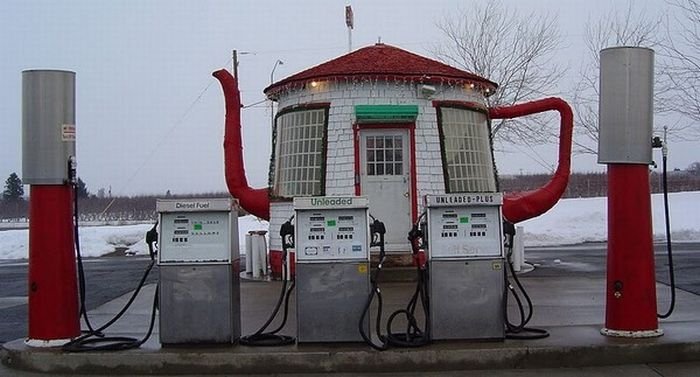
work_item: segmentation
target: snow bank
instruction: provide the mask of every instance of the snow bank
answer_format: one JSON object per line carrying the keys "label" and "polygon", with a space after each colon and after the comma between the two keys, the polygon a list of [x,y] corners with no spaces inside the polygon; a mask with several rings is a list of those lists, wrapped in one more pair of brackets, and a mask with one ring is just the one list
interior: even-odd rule
{"label": "snow bank", "polygon": [[[553,209],[541,216],[521,223],[525,228],[525,246],[537,246],[571,244],[605,241],[607,237],[607,198],[562,199]],[[100,256],[114,251],[116,247],[122,247],[138,254],[147,254],[147,247],[144,240],[145,234],[152,226],[150,223],[139,225],[84,227],[80,229],[81,248],[84,256]],[[669,194],[671,213],[672,235],[675,241],[700,241],[700,192],[684,192]],[[0,230],[0,259],[18,259],[27,258],[28,230]],[[653,209],[653,221],[654,237],[660,240],[665,238],[662,195],[656,194],[652,197]],[[242,251],[245,244],[245,234],[253,230],[268,230],[269,224],[252,216],[239,217],[239,240]]]}
{"label": "snow bank", "polygon": [[[81,254],[86,257],[98,257],[112,252],[119,248],[125,248],[130,252],[141,255],[148,255],[148,248],[145,242],[145,233],[152,228],[153,224],[138,224],[140,225],[80,227],[80,238]],[[26,259],[28,255],[28,230],[12,230],[0,231],[0,259]],[[245,244],[245,234],[252,230],[268,230],[268,223],[251,216],[239,217],[239,241],[242,249]]]}
{"label": "snow bank", "polygon": [[[539,217],[525,221],[519,224],[525,227],[525,246],[540,246],[570,244],[576,244],[586,242],[604,242],[607,238],[607,198],[593,198],[564,199],[555,205],[551,210]],[[669,201],[671,221],[671,233],[674,241],[700,241],[700,192],[669,193]],[[665,240],[665,228],[663,198],[663,194],[654,194],[652,197],[653,237],[658,240]]]}

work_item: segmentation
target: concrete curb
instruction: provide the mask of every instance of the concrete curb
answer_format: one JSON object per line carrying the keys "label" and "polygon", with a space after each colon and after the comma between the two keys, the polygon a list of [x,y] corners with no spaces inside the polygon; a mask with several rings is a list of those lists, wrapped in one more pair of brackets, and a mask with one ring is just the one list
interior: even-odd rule
{"label": "concrete curb", "polygon": [[[577,326],[553,328],[551,338],[534,341],[511,340],[501,343],[440,343],[417,349],[394,349],[382,352],[373,351],[363,345],[329,346],[316,345],[310,346],[270,348],[233,347],[205,347],[149,348],[117,352],[65,353],[58,350],[35,349],[25,346],[21,339],[4,344],[3,363],[9,367],[40,372],[73,374],[106,373],[120,375],[145,374],[218,374],[325,373],[335,372],[358,373],[440,371],[460,370],[580,367],[648,363],[662,363],[700,360],[700,337],[697,333],[698,322],[670,323],[667,330],[679,336],[654,339],[616,339],[588,336],[599,331],[599,326]],[[570,337],[582,333],[586,335],[576,339]],[[694,328],[690,333],[682,331]],[[697,341],[686,338],[695,337]]]}

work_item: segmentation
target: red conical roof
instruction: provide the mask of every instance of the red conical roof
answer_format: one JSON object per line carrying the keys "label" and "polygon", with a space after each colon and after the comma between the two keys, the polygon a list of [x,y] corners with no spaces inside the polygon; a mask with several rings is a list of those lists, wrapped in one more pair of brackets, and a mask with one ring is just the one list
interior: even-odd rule
{"label": "red conical roof", "polygon": [[279,92],[296,84],[304,84],[311,81],[335,79],[353,79],[406,80],[417,81],[428,84],[452,83],[457,84],[473,83],[477,86],[492,92],[497,88],[497,84],[474,74],[393,46],[378,43],[372,46],[364,47],[283,79],[267,87],[263,92],[269,97],[273,97]]}

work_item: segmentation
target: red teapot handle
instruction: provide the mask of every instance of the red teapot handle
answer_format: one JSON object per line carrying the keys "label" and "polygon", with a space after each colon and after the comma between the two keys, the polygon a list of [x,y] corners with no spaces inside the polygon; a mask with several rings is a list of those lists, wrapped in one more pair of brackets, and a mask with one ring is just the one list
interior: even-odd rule
{"label": "red teapot handle", "polygon": [[550,180],[542,187],[534,190],[522,192],[506,193],[503,200],[503,217],[514,224],[540,215],[552,208],[562,196],[567,186],[570,173],[573,129],[573,112],[568,103],[559,98],[552,97],[510,106],[489,108],[489,116],[493,119],[509,119],[554,110],[559,112],[560,116],[559,153],[557,169]]}

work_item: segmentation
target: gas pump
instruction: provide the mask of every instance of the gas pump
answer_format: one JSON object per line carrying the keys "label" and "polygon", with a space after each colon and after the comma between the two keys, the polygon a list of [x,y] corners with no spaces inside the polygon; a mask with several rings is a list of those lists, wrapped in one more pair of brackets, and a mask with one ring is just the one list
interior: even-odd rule
{"label": "gas pump", "polygon": [[[294,199],[295,218],[296,284],[297,340],[300,343],[313,342],[359,342],[363,340],[358,329],[358,320],[362,315],[364,305],[370,291],[369,267],[369,237],[368,200],[363,197],[305,197]],[[361,326],[369,333],[369,321],[365,321]]]}
{"label": "gas pump", "polygon": [[160,341],[164,344],[205,343],[234,343],[240,336],[240,293],[238,231],[237,217],[238,204],[228,198],[211,199],[176,199],[158,200],[156,204],[161,228],[158,243],[160,247],[158,257],[160,276],[159,288],[160,328]]}
{"label": "gas pump", "polygon": [[499,193],[459,193],[461,194],[425,195],[428,241],[427,246],[429,275],[428,288],[430,300],[430,331],[433,340],[466,339],[504,339],[504,280],[505,268],[501,209],[503,196]]}

